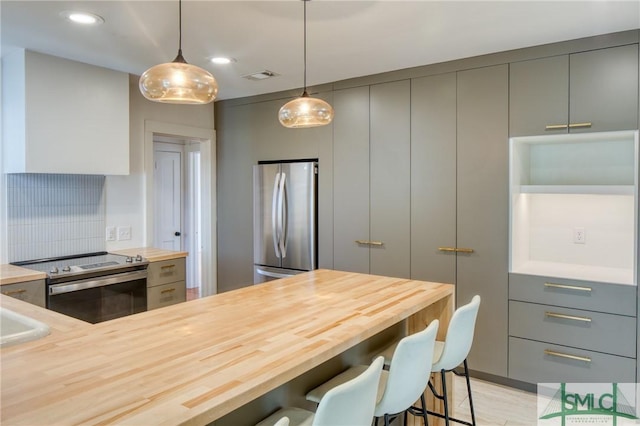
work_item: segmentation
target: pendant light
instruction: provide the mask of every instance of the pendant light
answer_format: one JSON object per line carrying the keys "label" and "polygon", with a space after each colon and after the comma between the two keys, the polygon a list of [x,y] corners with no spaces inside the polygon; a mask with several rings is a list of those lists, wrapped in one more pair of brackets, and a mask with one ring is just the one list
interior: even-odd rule
{"label": "pendant light", "polygon": [[144,97],[152,101],[179,104],[206,104],[211,102],[216,98],[218,90],[217,82],[211,73],[199,67],[187,63],[182,54],[182,27],[181,6],[182,0],[179,0],[179,46],[178,53],[173,62],[160,64],[150,68],[141,75],[139,82],[139,88]]}
{"label": "pendant light", "polygon": [[317,98],[310,97],[307,91],[306,64],[306,4],[308,0],[302,0],[304,4],[304,89],[301,96],[287,103],[280,108],[278,116],[280,122],[284,127],[291,128],[300,128],[321,126],[331,123],[334,115],[333,108],[326,102]]}

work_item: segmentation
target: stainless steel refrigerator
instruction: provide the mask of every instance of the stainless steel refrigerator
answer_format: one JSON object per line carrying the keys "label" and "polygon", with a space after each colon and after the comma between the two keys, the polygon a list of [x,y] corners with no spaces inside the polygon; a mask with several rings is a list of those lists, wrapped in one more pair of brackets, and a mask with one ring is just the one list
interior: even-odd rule
{"label": "stainless steel refrigerator", "polygon": [[318,164],[316,160],[310,161],[262,162],[254,166],[253,174],[254,180],[254,284],[294,275],[317,268],[317,188]]}

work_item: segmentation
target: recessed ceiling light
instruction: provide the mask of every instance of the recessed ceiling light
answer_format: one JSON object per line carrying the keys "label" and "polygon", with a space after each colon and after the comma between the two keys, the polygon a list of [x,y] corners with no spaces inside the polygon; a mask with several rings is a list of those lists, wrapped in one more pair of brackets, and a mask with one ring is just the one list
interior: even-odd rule
{"label": "recessed ceiling light", "polygon": [[74,11],[65,11],[61,13],[63,17],[75,23],[86,25],[91,25],[100,24],[104,22],[104,18],[95,14],[86,12]]}
{"label": "recessed ceiling light", "polygon": [[211,62],[215,64],[225,65],[236,61],[235,59],[226,57],[214,57],[210,59]]}

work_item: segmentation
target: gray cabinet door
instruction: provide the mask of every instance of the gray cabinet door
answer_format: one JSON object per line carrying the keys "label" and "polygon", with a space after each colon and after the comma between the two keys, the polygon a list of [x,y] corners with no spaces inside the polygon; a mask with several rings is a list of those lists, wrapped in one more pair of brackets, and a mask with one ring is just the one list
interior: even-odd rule
{"label": "gray cabinet door", "polygon": [[454,283],[455,279],[456,256],[455,252],[439,251],[438,247],[455,247],[456,239],[456,73],[451,73],[414,79],[411,83],[411,278],[428,281]]}
{"label": "gray cabinet door", "polygon": [[[567,55],[526,61],[510,64],[510,94],[509,135],[516,136],[567,133],[569,90],[569,59]],[[557,124],[558,128],[546,128]]]}
{"label": "gray cabinet door", "polygon": [[474,294],[479,294],[482,299],[476,326],[475,340],[469,358],[469,368],[505,377],[507,373],[507,344],[508,234],[508,65],[502,65],[458,72],[457,98],[458,141],[457,186],[457,247],[473,249],[473,254],[457,253],[457,305],[469,303]]}
{"label": "gray cabinet door", "polygon": [[570,109],[569,113],[571,124],[584,123],[593,123],[590,127],[581,127],[571,128],[569,132],[626,130],[638,129],[638,44],[605,49],[570,55]]}
{"label": "gray cabinet door", "polygon": [[365,273],[369,273],[369,246],[359,245],[356,240],[369,240],[369,86],[334,92],[333,104],[336,114],[333,122],[334,136],[334,168],[333,172],[334,220],[334,268],[340,270]]}
{"label": "gray cabinet door", "polygon": [[410,80],[394,82],[370,86],[370,239],[383,245],[372,245],[370,249],[370,273],[375,274],[408,278],[410,273],[410,90]]}

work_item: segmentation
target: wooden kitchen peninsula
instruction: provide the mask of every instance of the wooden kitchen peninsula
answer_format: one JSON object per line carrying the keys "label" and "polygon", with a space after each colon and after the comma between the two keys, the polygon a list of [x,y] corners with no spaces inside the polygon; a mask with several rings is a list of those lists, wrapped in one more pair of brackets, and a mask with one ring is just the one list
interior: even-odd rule
{"label": "wooden kitchen peninsula", "polygon": [[207,424],[254,400],[384,330],[399,323],[406,324],[407,333],[419,330],[436,317],[441,321],[439,337],[443,337],[454,306],[452,285],[326,270],[318,270],[292,277],[84,327],[75,328],[36,341],[1,349],[1,424],[6,425],[134,424],[147,425]]}

